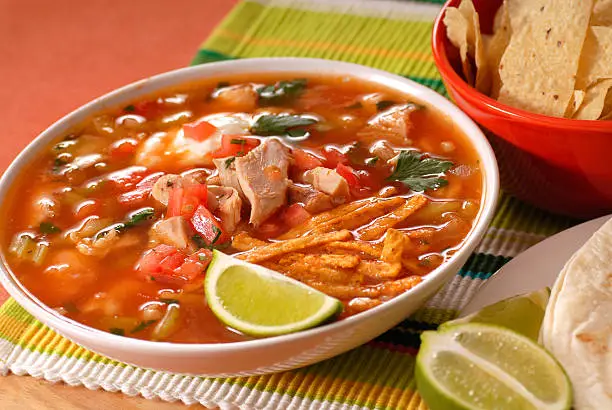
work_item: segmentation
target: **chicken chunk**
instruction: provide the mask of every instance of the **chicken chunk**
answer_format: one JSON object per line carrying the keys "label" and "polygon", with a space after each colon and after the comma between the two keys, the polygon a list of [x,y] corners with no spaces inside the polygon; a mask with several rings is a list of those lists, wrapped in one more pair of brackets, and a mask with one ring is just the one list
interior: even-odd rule
{"label": "chicken chunk", "polygon": [[151,228],[149,232],[150,238],[162,244],[173,246],[181,250],[184,250],[192,252],[196,250],[196,248],[191,239],[190,228],[186,220],[180,216],[175,216],[169,218],[157,221]]}
{"label": "chicken chunk", "polygon": [[289,203],[299,203],[303,204],[305,210],[312,214],[319,213],[334,208],[335,204],[334,204],[330,195],[317,190],[310,186],[291,183],[288,188]]}
{"label": "chicken chunk", "polygon": [[419,105],[409,104],[396,105],[376,115],[369,121],[367,126],[356,135],[361,138],[366,138],[371,141],[382,139],[386,139],[394,144],[401,145],[405,145],[410,143],[408,136],[409,131],[412,126],[409,118],[411,113],[419,109]]}
{"label": "chicken chunk", "polygon": [[234,162],[239,183],[245,196],[251,205],[250,223],[257,227],[286,203],[286,195],[289,182],[288,178],[289,156],[287,148],[275,139],[269,139],[243,157],[238,157]]}
{"label": "chicken chunk", "polygon": [[399,155],[398,152],[389,145],[386,141],[382,140],[383,141],[378,141],[373,144],[370,148],[370,152],[381,160],[381,161],[388,162],[390,161]]}
{"label": "chicken chunk", "polygon": [[215,159],[212,161],[218,170],[218,175],[220,182],[222,186],[235,189],[237,191],[241,198],[246,198],[240,184],[236,170],[235,161],[227,161],[234,157],[229,157],[225,158]]}
{"label": "chicken chunk", "polygon": [[166,206],[168,205],[170,192],[173,188],[181,187],[187,184],[198,184],[207,182],[199,175],[194,173],[192,174],[182,176],[174,174],[168,174],[161,177],[154,183],[151,194],[157,201]]}
{"label": "chicken chunk", "polygon": [[208,205],[210,210],[217,212],[222,222],[224,230],[229,233],[233,233],[241,219],[242,200],[239,195],[237,190],[233,188],[217,186],[208,186],[209,198]]}
{"label": "chicken chunk", "polygon": [[349,187],[346,179],[339,174],[334,170],[323,167],[317,167],[304,173],[304,178],[308,183],[312,184],[314,188],[322,192],[331,196],[335,204],[342,203],[348,199],[349,195]]}

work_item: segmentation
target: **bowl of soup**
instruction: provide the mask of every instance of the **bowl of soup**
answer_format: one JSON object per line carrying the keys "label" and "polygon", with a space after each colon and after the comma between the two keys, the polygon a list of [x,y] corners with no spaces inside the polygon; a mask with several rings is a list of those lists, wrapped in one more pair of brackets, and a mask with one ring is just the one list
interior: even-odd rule
{"label": "bowl of soup", "polygon": [[[61,334],[95,352],[142,367],[191,374],[230,376],[268,373],[303,366],[337,355],[377,337],[416,310],[456,274],[483,236],[493,216],[498,192],[498,173],[494,154],[479,128],[454,105],[430,89],[393,74],[353,64],[314,59],[270,58],[223,62],[181,69],[136,82],[95,100],[58,121],[41,134],[17,158],[0,180],[3,205],[2,266],[0,279],[5,289],[31,314]],[[251,337],[225,325],[207,306],[203,283],[213,250],[263,265],[342,301],[343,309],[332,321],[304,331],[266,338]]]}

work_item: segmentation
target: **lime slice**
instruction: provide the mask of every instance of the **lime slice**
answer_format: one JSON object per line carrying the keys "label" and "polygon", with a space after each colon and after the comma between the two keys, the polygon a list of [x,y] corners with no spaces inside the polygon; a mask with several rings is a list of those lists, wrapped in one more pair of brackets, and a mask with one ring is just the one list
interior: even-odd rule
{"label": "lime slice", "polygon": [[207,303],[215,315],[227,325],[249,335],[258,336],[271,336],[294,332],[316,326],[324,322],[342,310],[342,305],[340,301],[282,274],[260,266],[248,263],[224,254],[218,251],[214,251],[213,259],[208,268],[204,285]]}
{"label": "lime slice", "polygon": [[508,328],[537,341],[547,305],[550,295],[550,288],[546,288],[527,294],[515,296],[485,307],[478,311],[467,316],[451,321],[445,323],[441,326],[446,327],[464,323],[474,323],[472,322],[494,324]]}
{"label": "lime slice", "polygon": [[419,393],[431,410],[481,409],[486,410],[493,409],[548,410],[569,409],[572,401],[570,382],[562,368],[558,363],[547,351],[532,340],[509,329],[488,324],[468,323],[444,328],[438,331],[428,331],[421,334],[422,344],[417,356],[415,375]]}

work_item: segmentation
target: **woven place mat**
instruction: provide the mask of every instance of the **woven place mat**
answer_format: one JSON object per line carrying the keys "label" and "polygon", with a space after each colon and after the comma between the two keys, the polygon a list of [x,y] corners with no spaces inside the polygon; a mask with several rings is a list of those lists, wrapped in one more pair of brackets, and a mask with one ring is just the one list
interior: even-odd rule
{"label": "woven place mat", "polygon": [[[169,401],[180,400],[187,404],[200,403],[208,407],[255,409],[305,409],[324,408],[345,409],[378,408],[424,409],[424,405],[415,391],[413,375],[414,358],[419,342],[419,333],[453,317],[491,275],[512,257],[546,237],[570,226],[573,221],[551,215],[528,206],[502,193],[496,216],[483,241],[456,277],[419,312],[371,342],[335,358],[304,368],[277,374],[229,379],[192,377],[142,369],[114,361],[91,352],[65,339],[36,320],[10,298],[0,309],[0,374],[30,375],[95,389],[100,388]],[[405,76],[445,94],[430,52],[430,31],[442,1],[402,2],[378,1],[346,1],[258,0],[239,3],[202,46],[192,64],[238,58],[273,56],[315,57],[347,61],[375,67]]]}

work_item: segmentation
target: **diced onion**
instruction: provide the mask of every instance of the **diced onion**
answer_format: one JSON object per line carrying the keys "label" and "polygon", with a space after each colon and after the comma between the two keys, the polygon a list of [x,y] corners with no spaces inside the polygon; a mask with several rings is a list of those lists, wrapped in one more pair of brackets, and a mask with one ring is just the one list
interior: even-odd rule
{"label": "diced onion", "polygon": [[10,244],[9,251],[13,254],[19,258],[25,259],[36,250],[36,243],[34,239],[29,235],[25,233],[20,233],[15,236]]}
{"label": "diced onion", "polygon": [[177,330],[179,324],[180,312],[180,308],[178,304],[173,303],[169,305],[164,316],[158,323],[153,330],[151,336],[152,340],[164,340]]}
{"label": "diced onion", "polygon": [[32,254],[32,262],[36,265],[41,266],[44,261],[44,260],[48,253],[49,248],[49,244],[46,242],[40,242],[36,244],[36,247]]}

